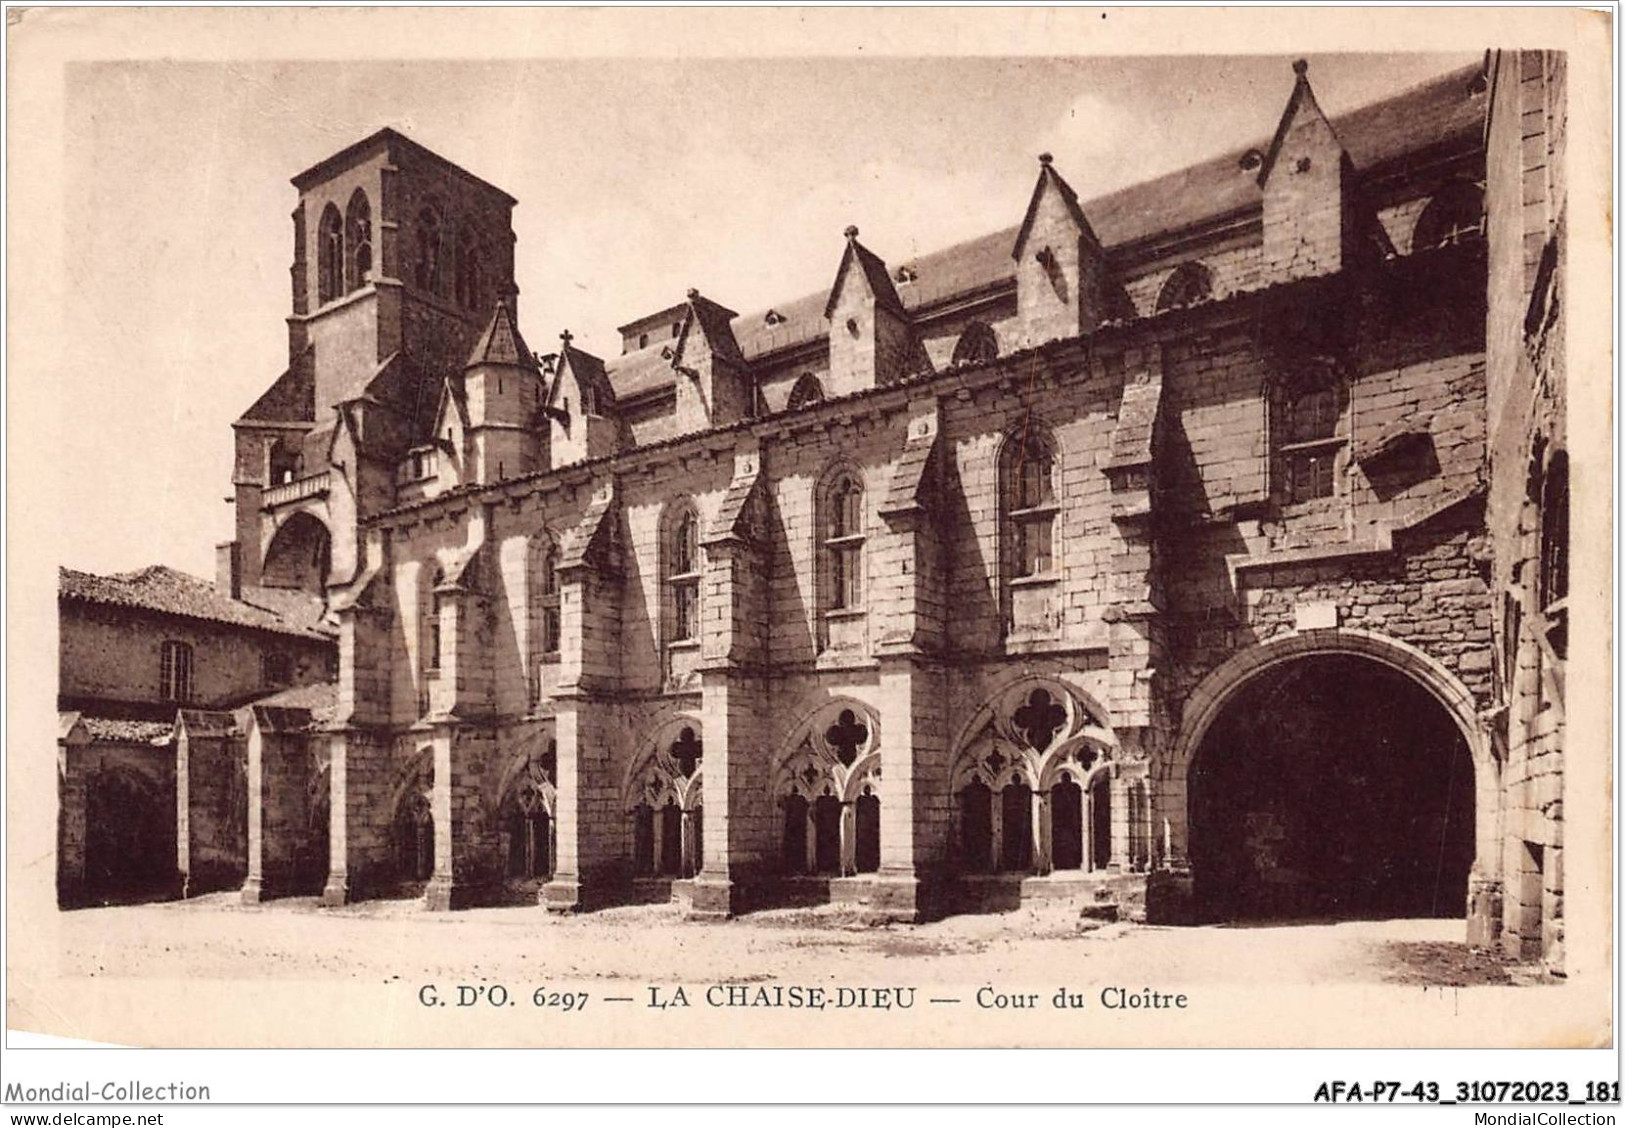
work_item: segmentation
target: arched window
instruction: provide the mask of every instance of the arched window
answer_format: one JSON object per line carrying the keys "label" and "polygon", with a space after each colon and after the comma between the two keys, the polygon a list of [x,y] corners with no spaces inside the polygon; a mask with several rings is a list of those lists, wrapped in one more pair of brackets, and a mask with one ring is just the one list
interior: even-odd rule
{"label": "arched window", "polygon": [[160,672],[160,697],[166,701],[182,703],[191,701],[193,690],[193,648],[185,642],[171,640],[162,642]]}
{"label": "arched window", "polygon": [[348,205],[346,223],[349,254],[348,290],[360,289],[370,281],[373,267],[372,228],[370,205],[367,196],[361,189],[357,189],[352,195]]}
{"label": "arched window", "polygon": [[444,582],[444,571],[437,567],[433,572],[430,587],[427,612],[424,625],[423,668],[426,673],[434,675],[441,671],[443,658],[442,613],[444,605],[444,596],[439,589]]}
{"label": "arched window", "polygon": [[1276,464],[1281,500],[1291,505],[1338,495],[1338,467],[1347,441],[1343,422],[1347,396],[1346,388],[1336,373],[1322,372],[1282,381],[1274,400]]}
{"label": "arched window", "polygon": [[274,441],[268,453],[268,484],[273,485],[287,484],[297,479],[300,459],[298,449],[279,439]]}
{"label": "arched window", "polygon": [[668,642],[683,643],[697,641],[699,637],[700,581],[701,566],[698,518],[691,505],[684,503],[668,524],[665,567],[668,603]]}
{"label": "arched window", "polygon": [[432,807],[428,794],[414,786],[402,796],[396,813],[394,835],[397,868],[400,878],[409,881],[426,881],[433,875],[435,855],[434,842],[434,825]]}
{"label": "arched window", "polygon": [[1000,501],[1004,516],[1003,525],[1007,545],[1006,564],[1011,578],[1026,578],[1052,575],[1057,569],[1054,550],[1059,509],[1055,487],[1056,472],[1053,448],[1048,438],[1030,422],[1007,438],[1002,451]]}
{"label": "arched window", "polygon": [[1455,181],[1443,187],[1430,201],[1418,219],[1412,235],[1411,251],[1416,252],[1480,237],[1483,231],[1484,215],[1484,193],[1479,185],[1465,181]]}
{"label": "arched window", "polygon": [[343,221],[337,208],[330,202],[323,211],[318,230],[318,300],[321,305],[340,297],[344,291],[343,278],[344,260],[343,237]]}
{"label": "arched window", "polygon": [[501,822],[505,843],[508,877],[518,879],[546,878],[553,874],[556,851],[556,836],[554,819],[556,763],[556,743],[548,741],[545,753],[527,759],[502,804]]}
{"label": "arched window", "polygon": [[1544,478],[1541,499],[1540,581],[1539,601],[1547,627],[1547,637],[1555,656],[1561,659],[1566,658],[1566,614],[1569,577],[1568,553],[1569,547],[1569,481],[1566,452],[1554,453]]}
{"label": "arched window", "polygon": [[1212,279],[1210,270],[1201,262],[1194,261],[1181,264],[1172,271],[1161,287],[1156,302],[1155,311],[1159,313],[1196,304],[1210,299],[1212,294]]}
{"label": "arched window", "polygon": [[857,474],[841,469],[826,483],[821,500],[821,522],[822,575],[824,586],[824,610],[828,612],[854,612],[864,610],[864,549],[865,531],[863,488]]}
{"label": "arched window", "polygon": [[464,225],[459,234],[455,267],[455,299],[459,307],[471,311],[478,311],[482,306],[480,257],[474,234],[470,228]]}
{"label": "arched window", "polygon": [[999,349],[997,338],[992,328],[984,322],[972,321],[962,332],[957,342],[950,362],[955,365],[989,361],[997,358]]}
{"label": "arched window", "polygon": [[795,410],[824,401],[824,390],[819,380],[811,374],[803,374],[793,385],[787,404],[787,410]]}
{"label": "arched window", "polygon": [[432,203],[423,205],[417,216],[415,230],[416,259],[414,271],[414,282],[418,289],[437,294],[441,293],[444,285],[442,254],[442,242],[441,219],[438,211]]}
{"label": "arched window", "polygon": [[552,539],[544,532],[533,538],[530,548],[530,565],[527,571],[530,601],[529,628],[531,699],[533,704],[540,702],[542,686],[541,670],[546,665],[558,660],[561,630],[557,548]]}

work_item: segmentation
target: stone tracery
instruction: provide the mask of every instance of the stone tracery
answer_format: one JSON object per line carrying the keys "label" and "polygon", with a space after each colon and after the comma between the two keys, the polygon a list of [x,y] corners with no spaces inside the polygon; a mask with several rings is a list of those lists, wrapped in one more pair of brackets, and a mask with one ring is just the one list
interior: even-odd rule
{"label": "stone tracery", "polygon": [[784,816],[782,862],[786,872],[845,876],[879,869],[879,812],[881,797],[880,739],[878,719],[872,710],[856,701],[838,700],[824,705],[799,727],[776,767],[772,792]]}

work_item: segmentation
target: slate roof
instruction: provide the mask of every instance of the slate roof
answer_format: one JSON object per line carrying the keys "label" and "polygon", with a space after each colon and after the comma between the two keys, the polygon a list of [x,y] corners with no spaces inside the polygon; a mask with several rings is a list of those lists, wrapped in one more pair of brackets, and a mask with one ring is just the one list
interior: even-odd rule
{"label": "slate roof", "polygon": [[169,722],[143,721],[101,717],[81,714],[80,719],[92,741],[134,744],[165,743],[171,738],[173,725]]}
{"label": "slate roof", "polygon": [[307,712],[315,723],[320,724],[337,719],[339,708],[339,687],[336,680],[289,688],[256,700],[253,706],[284,710],[295,710]]}
{"label": "slate roof", "polygon": [[826,302],[824,316],[827,320],[832,314],[844,280],[854,261],[860,267],[878,306],[901,317],[907,317],[906,311],[884,263],[881,259],[857,241],[857,227],[848,227],[846,231],[847,245]]}
{"label": "slate roof", "polygon": [[[1245,153],[1266,150],[1271,138],[1263,137],[1220,156],[1082,203],[1081,209],[1103,246],[1109,251],[1261,206],[1262,192],[1255,174],[1241,167]],[[1387,99],[1328,119],[1357,169],[1368,170],[1414,153],[1481,136],[1488,98],[1470,93],[1470,85],[1482,68],[1474,64],[1443,75]],[[1011,255],[1021,227],[1011,226],[912,260],[901,260],[896,266],[910,266],[918,279],[893,291],[910,314],[947,299],[1013,283],[1015,265]],[[822,292],[771,305],[784,320],[769,326],[766,307],[735,319],[734,334],[746,359],[751,360],[824,338],[829,328],[823,312],[830,294]],[[652,347],[609,362],[609,376],[619,394],[629,397],[659,385],[660,351]]]}
{"label": "slate roof", "polygon": [[491,318],[472,351],[465,368],[470,368],[484,364],[514,366],[537,370],[535,358],[523,339],[506,302],[498,302]]}
{"label": "slate roof", "polygon": [[309,422],[314,420],[314,390],[313,347],[307,345],[293,360],[289,366],[241,417],[239,421],[290,422]]}
{"label": "slate roof", "polygon": [[302,606],[285,594],[266,599],[263,589],[251,589],[249,595],[259,595],[264,603],[279,606],[261,606],[246,599],[235,600],[220,592],[212,583],[161,564],[136,571],[105,576],[59,567],[59,600],[151,611],[196,620],[315,639],[327,639],[327,631],[319,625],[319,612],[310,599]]}
{"label": "slate roof", "polygon": [[599,401],[598,414],[605,414],[618,398],[623,394],[608,376],[606,362],[594,355],[586,352],[565,341],[558,356],[553,387],[555,392],[561,382],[559,378],[567,364],[582,386],[593,388]]}

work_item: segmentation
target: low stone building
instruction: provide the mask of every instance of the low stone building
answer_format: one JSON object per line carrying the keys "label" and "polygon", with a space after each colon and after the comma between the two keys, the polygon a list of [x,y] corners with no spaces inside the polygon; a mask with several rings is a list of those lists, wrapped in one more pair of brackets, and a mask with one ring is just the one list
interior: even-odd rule
{"label": "low stone building", "polygon": [[255,699],[272,698],[299,686],[332,685],[337,657],[331,629],[320,625],[321,604],[302,591],[251,590],[234,599],[208,582],[166,567],[157,566],[109,577],[61,568],[59,579],[60,668],[58,891],[63,905],[154,897],[240,885],[246,868],[246,761],[231,710]]}
{"label": "low stone building", "polygon": [[313,851],[317,795],[326,805],[326,902],[420,889],[432,907],[532,894],[554,910],[675,896],[701,917],[783,902],[840,899],[898,919],[1046,896],[1108,897],[1166,920],[1411,913],[1498,919],[1507,859],[1505,757],[1483,717],[1496,703],[1486,399],[1486,72],[1475,66],[1330,120],[1297,63],[1275,135],[1173,175],[1084,202],[1045,154],[1018,225],[910,262],[888,263],[849,227],[828,290],[743,316],[698,292],[623,325],[620,356],[590,356],[565,331],[545,356],[524,342],[513,275],[512,197],[386,129],[297,176],[289,367],[236,424],[237,539],[221,552],[231,574],[324,590],[340,632],[339,701],[330,721],[266,719],[251,774],[250,866],[265,874]]}

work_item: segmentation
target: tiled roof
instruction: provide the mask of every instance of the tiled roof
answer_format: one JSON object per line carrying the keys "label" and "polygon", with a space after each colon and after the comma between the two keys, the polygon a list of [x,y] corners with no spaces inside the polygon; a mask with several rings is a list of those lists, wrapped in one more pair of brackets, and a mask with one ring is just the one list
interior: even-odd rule
{"label": "tiled roof", "polygon": [[253,705],[273,708],[307,710],[318,721],[331,720],[337,715],[339,700],[339,688],[336,680],[289,688],[256,700]]}
{"label": "tiled roof", "polygon": [[472,351],[465,367],[487,364],[514,366],[535,370],[537,366],[533,355],[523,340],[506,302],[499,302],[491,318]]}
{"label": "tiled roof", "polygon": [[[583,387],[592,387],[600,401],[599,414],[605,413],[623,393],[607,376],[606,365],[602,359],[566,342],[562,346],[555,372],[561,374],[567,364]],[[556,389],[561,382],[557,374],[552,385]]]}
{"label": "tiled roof", "polygon": [[234,600],[204,580],[162,565],[155,565],[133,572],[104,576],[63,568],[59,568],[59,599],[73,601],[146,610],[198,620],[310,638],[327,638],[307,600],[302,611],[291,595],[265,596],[265,589],[251,589],[249,594],[263,603],[281,606],[262,606],[248,599]]}
{"label": "tiled roof", "polygon": [[132,743],[146,744],[167,742],[172,732],[172,724],[167,722],[138,721],[82,715],[81,719],[91,740],[101,742]]}
{"label": "tiled roof", "polygon": [[655,345],[610,359],[604,363],[604,370],[613,389],[616,399],[630,399],[674,384],[675,378],[671,356],[667,355],[672,349],[672,341],[666,340]]}
{"label": "tiled roof", "polygon": [[845,232],[848,242],[823,312],[826,319],[831,316],[845,276],[855,261],[860,267],[878,307],[900,316],[906,316],[905,309],[884,263],[881,259],[857,241],[857,227],[848,227]]}
{"label": "tiled roof", "polygon": [[311,346],[306,346],[290,365],[243,415],[240,421],[295,422],[311,422],[314,418],[314,390],[313,351]]}
{"label": "tiled roof", "polygon": [[[1266,147],[1270,138],[1259,138],[1255,143],[1192,166],[1082,203],[1083,214],[1108,251],[1261,205],[1262,193],[1254,173],[1241,168],[1243,154]],[[1480,134],[1487,108],[1485,96],[1468,93],[1479,66],[1473,65],[1441,76],[1391,98],[1329,119],[1357,169],[1371,169],[1412,153]],[[897,265],[910,267],[918,278],[895,291],[910,313],[950,298],[1009,283],[1015,277],[1012,253],[1020,226],[1012,226]],[[769,325],[765,308],[735,319],[733,330],[745,357],[750,360],[824,338],[829,328],[824,313],[827,291],[772,305],[779,318]],[[620,394],[629,396],[658,385],[658,349],[648,349],[610,363],[610,376]]]}

